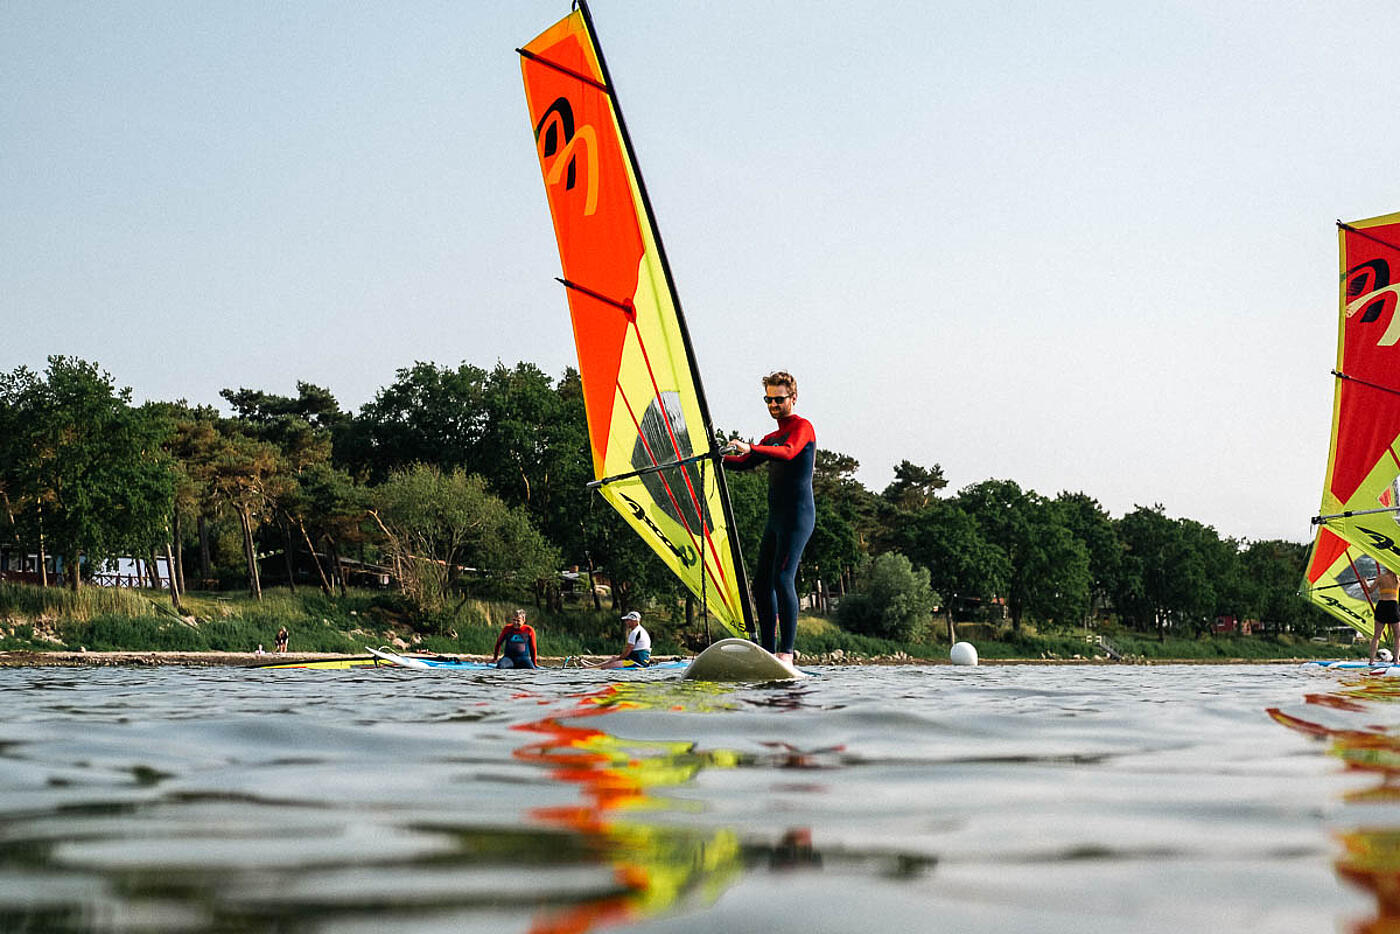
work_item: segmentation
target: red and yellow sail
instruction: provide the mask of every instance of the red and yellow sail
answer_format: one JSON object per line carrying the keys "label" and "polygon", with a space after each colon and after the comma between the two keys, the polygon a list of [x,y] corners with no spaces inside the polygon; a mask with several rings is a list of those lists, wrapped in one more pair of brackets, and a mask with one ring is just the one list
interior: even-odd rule
{"label": "red and yellow sail", "polygon": [[1373,630],[1373,586],[1377,565],[1375,559],[1324,526],[1318,530],[1308,557],[1302,594],[1326,612],[1369,637]]}
{"label": "red and yellow sail", "polygon": [[[561,259],[583,385],[595,475],[603,495],[730,631],[740,636],[751,630],[747,594],[722,468],[715,458],[716,444],[680,308],[642,182],[586,7],[583,3],[520,50],[525,91]],[[636,472],[679,462],[687,463],[651,472]]]}
{"label": "red and yellow sail", "polygon": [[1319,524],[1393,569],[1400,570],[1400,451],[1400,295],[1400,213],[1339,225],[1340,253],[1340,291],[1335,390],[1331,442]]}

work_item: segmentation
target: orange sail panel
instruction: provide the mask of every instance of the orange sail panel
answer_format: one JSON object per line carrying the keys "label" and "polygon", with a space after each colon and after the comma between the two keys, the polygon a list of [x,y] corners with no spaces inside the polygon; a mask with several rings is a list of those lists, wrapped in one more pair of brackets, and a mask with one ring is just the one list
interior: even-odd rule
{"label": "orange sail panel", "polygon": [[714,455],[716,448],[689,342],[644,189],[585,6],[581,6],[519,50],[530,118],[559,249],[583,385],[595,477],[604,480],[659,466],[663,469],[602,483],[601,492],[732,634],[745,635],[751,618],[723,473]]}
{"label": "orange sail panel", "polygon": [[1400,488],[1400,308],[1396,308],[1400,284],[1400,214],[1393,214],[1340,225],[1340,275],[1339,328],[1331,446],[1319,522],[1393,569],[1400,570],[1400,513],[1395,509]]}

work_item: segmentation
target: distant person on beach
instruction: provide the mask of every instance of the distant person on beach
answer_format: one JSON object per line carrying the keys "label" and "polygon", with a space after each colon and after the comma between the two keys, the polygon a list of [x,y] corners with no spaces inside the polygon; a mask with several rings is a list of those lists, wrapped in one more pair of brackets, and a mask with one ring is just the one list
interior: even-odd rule
{"label": "distant person on beach", "polygon": [[1376,665],[1378,647],[1386,627],[1390,627],[1394,646],[1392,658],[1400,658],[1400,594],[1400,578],[1390,568],[1378,564],[1377,574],[1374,580],[1374,591],[1375,595],[1373,632],[1369,649],[1369,663]]}
{"label": "distant person on beach", "polygon": [[769,464],[768,516],[754,569],[753,591],[762,647],[789,663],[793,661],[798,615],[798,600],[795,581],[802,553],[815,525],[815,508],[812,484],[815,455],[815,432],[810,422],[792,413],[797,396],[796,379],[787,371],[776,371],[761,379],[768,413],[777,423],[777,428],[752,445],[735,439],[728,446],[737,453],[725,456],[724,463],[728,469],[747,470],[765,463]]}
{"label": "distant person on beach", "polygon": [[278,631],[275,638],[275,653],[286,653],[288,649],[289,633],[284,625]]}
{"label": "distant person on beach", "polygon": [[537,650],[536,632],[526,621],[526,610],[517,608],[511,621],[504,626],[499,635],[493,650],[492,660],[498,668],[536,668]]}
{"label": "distant person on beach", "polygon": [[626,634],[624,648],[619,654],[593,667],[608,669],[631,667],[649,667],[651,652],[651,639],[646,629],[642,626],[640,613],[633,611],[622,616],[622,621],[626,629]]}

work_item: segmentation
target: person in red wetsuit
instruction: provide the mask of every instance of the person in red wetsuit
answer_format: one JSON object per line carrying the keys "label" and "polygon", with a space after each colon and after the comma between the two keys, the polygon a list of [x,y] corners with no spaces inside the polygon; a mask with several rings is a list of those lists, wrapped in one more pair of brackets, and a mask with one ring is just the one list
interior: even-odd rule
{"label": "person in red wetsuit", "polygon": [[522,609],[517,609],[511,622],[504,627],[498,636],[493,653],[492,661],[496,663],[498,668],[536,668],[537,648],[535,630],[526,623],[526,612]]}
{"label": "person in red wetsuit", "polygon": [[764,400],[778,427],[755,444],[734,440],[729,445],[738,453],[724,456],[725,467],[738,470],[751,469],[765,463],[769,465],[768,516],[754,572],[753,590],[762,646],[787,662],[793,661],[798,611],[795,581],[801,556],[815,525],[815,510],[812,482],[816,446],[814,429],[809,421],[792,413],[798,393],[795,378],[785,371],[777,371],[763,378]]}

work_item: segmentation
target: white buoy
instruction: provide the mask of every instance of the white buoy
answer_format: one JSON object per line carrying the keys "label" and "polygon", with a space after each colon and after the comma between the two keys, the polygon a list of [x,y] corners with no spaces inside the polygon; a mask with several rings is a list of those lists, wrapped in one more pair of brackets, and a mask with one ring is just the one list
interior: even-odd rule
{"label": "white buoy", "polygon": [[979,665],[977,649],[970,643],[966,642],[958,642],[951,647],[949,658],[953,665],[966,666],[975,666]]}

